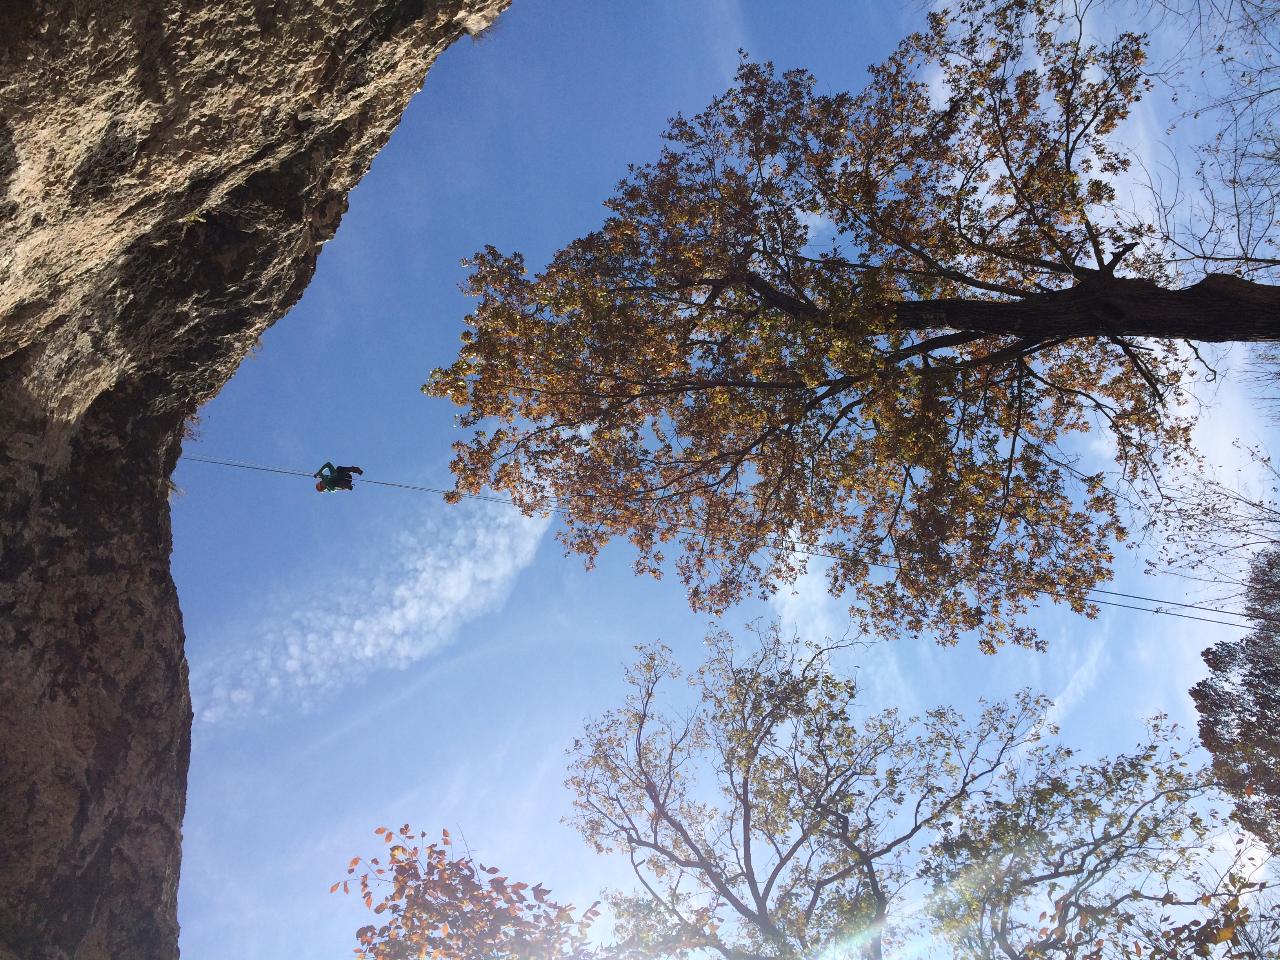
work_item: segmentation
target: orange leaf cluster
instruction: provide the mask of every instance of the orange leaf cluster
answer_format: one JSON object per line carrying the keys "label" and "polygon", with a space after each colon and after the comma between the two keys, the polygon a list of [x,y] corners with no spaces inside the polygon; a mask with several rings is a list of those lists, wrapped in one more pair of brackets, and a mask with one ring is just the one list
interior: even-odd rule
{"label": "orange leaf cluster", "polygon": [[[584,955],[586,931],[599,912],[594,905],[575,918],[573,906],[555,903],[542,885],[508,881],[497,868],[451,854],[452,839],[445,829],[439,842],[423,845],[425,832],[416,837],[407,823],[397,831],[381,826],[374,832],[389,846],[386,857],[368,859],[369,870],[359,876],[359,892],[366,906],[381,919],[358,930],[356,956],[361,960],[553,960]],[[354,875],[362,860],[358,856],[350,862],[347,873]],[[329,889],[349,891],[350,881],[339,881]]]}

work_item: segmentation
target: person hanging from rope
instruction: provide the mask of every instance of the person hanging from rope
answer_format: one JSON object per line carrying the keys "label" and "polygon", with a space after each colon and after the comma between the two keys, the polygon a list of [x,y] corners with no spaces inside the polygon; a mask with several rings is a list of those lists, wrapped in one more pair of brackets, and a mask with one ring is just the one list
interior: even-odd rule
{"label": "person hanging from rope", "polygon": [[363,475],[363,470],[357,466],[335,466],[330,462],[326,462],[313,476],[317,478],[316,491],[321,492],[332,492],[338,490],[353,491],[353,474]]}

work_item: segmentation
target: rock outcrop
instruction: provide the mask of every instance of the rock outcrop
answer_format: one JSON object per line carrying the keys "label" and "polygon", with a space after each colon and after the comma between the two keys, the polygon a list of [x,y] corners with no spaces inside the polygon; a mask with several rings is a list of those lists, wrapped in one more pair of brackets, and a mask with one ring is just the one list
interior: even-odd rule
{"label": "rock outcrop", "polygon": [[345,208],[345,198],[387,139],[434,58],[454,40],[485,28],[511,0],[33,0],[0,7],[0,960],[173,958],[177,955],[176,892],[191,720],[181,617],[169,569],[171,536],[167,494],[185,420],[226,382],[261,333],[298,299]]}

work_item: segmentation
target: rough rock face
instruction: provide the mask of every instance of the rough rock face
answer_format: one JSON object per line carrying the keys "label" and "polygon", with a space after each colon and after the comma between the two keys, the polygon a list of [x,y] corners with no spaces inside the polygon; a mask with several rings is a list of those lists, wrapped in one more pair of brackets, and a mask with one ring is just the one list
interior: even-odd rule
{"label": "rough rock face", "polygon": [[313,272],[318,249],[335,232],[347,195],[385,142],[436,55],[463,33],[482,30],[511,0],[25,0],[0,6],[0,958],[171,958],[177,955],[176,889],[191,719],[181,618],[169,568],[171,538],[166,482],[178,457],[182,423],[229,378],[262,331],[296,301]]}

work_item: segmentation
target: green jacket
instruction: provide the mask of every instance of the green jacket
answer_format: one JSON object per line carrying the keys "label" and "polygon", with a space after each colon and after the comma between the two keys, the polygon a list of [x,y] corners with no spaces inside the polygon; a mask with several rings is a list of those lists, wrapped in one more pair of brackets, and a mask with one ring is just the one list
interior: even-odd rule
{"label": "green jacket", "polygon": [[346,484],[341,484],[339,480],[340,476],[331,462],[327,462],[313,475],[324,484],[323,492],[345,491],[351,489],[349,485],[351,478],[349,474],[345,475]]}

